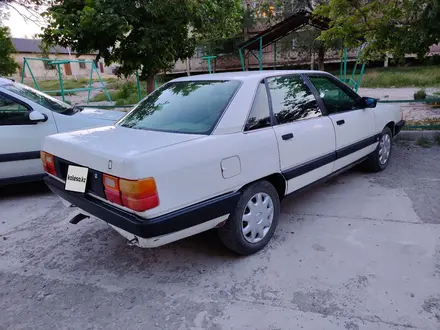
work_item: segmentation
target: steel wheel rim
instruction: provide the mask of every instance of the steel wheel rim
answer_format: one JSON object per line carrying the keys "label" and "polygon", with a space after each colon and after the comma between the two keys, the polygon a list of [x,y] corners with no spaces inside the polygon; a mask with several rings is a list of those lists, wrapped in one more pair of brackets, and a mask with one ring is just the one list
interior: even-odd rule
{"label": "steel wheel rim", "polygon": [[266,236],[270,229],[273,221],[274,213],[274,205],[271,198],[268,194],[260,192],[251,197],[246,205],[242,217],[242,233],[246,241],[250,243],[257,243],[263,239]]}
{"label": "steel wheel rim", "polygon": [[379,144],[379,161],[381,165],[385,165],[387,162],[389,158],[391,150],[391,138],[389,134],[384,134],[381,138]]}

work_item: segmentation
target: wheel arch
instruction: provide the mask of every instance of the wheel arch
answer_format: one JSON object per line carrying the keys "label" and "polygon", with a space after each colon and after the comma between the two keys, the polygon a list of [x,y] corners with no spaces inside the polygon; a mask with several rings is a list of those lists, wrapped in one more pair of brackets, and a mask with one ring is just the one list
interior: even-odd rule
{"label": "wheel arch", "polygon": [[395,122],[393,121],[389,122],[384,126],[390,128],[391,131],[393,136],[395,135]]}
{"label": "wheel arch", "polygon": [[240,189],[243,190],[250,185],[256,182],[261,181],[267,181],[273,185],[277,192],[279,197],[280,201],[284,198],[286,193],[287,183],[284,176],[280,173],[273,173],[273,174],[266,176],[254,181],[247,184]]}

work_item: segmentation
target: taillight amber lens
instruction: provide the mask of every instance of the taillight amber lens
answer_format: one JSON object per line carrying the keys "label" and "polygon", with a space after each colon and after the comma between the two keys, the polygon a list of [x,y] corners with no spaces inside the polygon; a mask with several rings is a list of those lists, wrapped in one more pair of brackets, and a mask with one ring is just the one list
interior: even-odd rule
{"label": "taillight amber lens", "polygon": [[119,205],[121,205],[138,212],[142,212],[153,208],[159,205],[159,200],[155,180],[152,178],[137,180],[127,180],[104,174],[103,177],[103,184],[104,184],[106,199]]}
{"label": "taillight amber lens", "polygon": [[120,179],[119,185],[120,189],[123,194],[133,196],[148,195],[152,195],[157,192],[155,180],[152,178],[146,178],[148,179],[134,180],[130,180]]}

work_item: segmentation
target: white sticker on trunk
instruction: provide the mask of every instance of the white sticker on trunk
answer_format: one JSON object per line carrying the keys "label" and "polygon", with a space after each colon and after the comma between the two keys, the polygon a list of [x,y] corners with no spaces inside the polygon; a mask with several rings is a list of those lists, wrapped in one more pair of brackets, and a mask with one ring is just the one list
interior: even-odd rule
{"label": "white sticker on trunk", "polygon": [[88,172],[88,168],[69,165],[66,180],[65,190],[73,191],[78,192],[84,193],[86,188],[87,178]]}

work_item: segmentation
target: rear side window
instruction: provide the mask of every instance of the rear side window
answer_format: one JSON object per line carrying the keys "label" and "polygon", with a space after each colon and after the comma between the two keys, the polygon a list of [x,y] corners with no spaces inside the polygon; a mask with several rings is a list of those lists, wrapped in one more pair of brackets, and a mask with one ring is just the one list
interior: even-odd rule
{"label": "rear side window", "polygon": [[269,107],[268,98],[264,82],[261,82],[259,85],[252,107],[251,111],[247,120],[245,127],[245,131],[249,131],[263,128],[271,126],[271,123]]}
{"label": "rear side window", "polygon": [[314,96],[300,76],[282,76],[268,79],[268,82],[271,96],[274,115],[279,124],[283,124],[306,119],[322,116],[321,111]]}
{"label": "rear side window", "polygon": [[360,98],[356,96],[356,95],[345,88],[338,86],[336,82],[331,79],[327,77],[321,76],[309,76],[310,80],[317,90],[325,104],[329,114],[347,111],[354,110],[362,108],[360,105]]}
{"label": "rear side window", "polygon": [[165,85],[149,95],[146,99],[142,100],[133,110],[121,120],[118,124],[124,127],[147,130],[151,130],[169,132],[195,134],[210,134],[222,114],[236,92],[240,85],[240,81],[184,81],[170,83]]}

